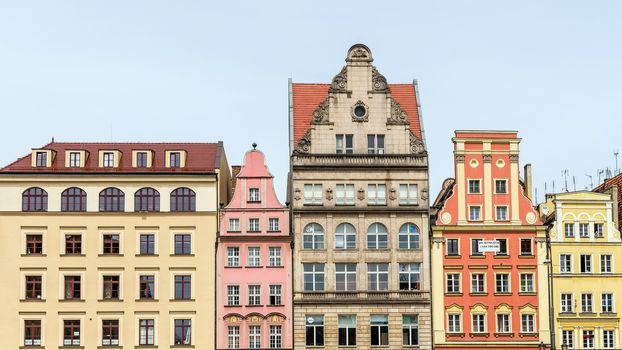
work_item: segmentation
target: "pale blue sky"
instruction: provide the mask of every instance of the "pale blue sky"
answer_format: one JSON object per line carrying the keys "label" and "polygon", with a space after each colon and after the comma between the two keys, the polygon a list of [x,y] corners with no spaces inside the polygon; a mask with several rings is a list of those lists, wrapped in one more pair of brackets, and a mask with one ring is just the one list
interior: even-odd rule
{"label": "pale blue sky", "polygon": [[517,129],[523,138],[521,163],[532,162],[540,200],[544,191],[544,182],[554,180],[559,191],[562,168],[577,176],[579,190],[590,183],[585,174],[596,175],[596,169],[615,166],[613,151],[622,146],[619,136],[622,124],[622,2],[618,1],[296,1],[95,1],[5,1],[0,2],[0,118],[2,129],[0,163],[4,165],[54,137],[60,141],[224,141],[230,164],[237,164],[254,140],[267,155],[280,197],[284,199],[288,163],[287,78],[300,82],[328,82],[342,67],[347,49],[356,42],[366,43],[374,53],[375,64],[391,83],[408,82],[418,78],[430,159],[431,191],[433,199],[443,179],[453,175],[451,139],[454,129]]}

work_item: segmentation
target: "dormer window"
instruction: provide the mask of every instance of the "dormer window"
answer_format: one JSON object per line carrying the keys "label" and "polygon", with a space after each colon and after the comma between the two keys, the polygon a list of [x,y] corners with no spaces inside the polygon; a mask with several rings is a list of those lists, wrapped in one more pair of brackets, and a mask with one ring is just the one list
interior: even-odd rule
{"label": "dormer window", "polygon": [[81,156],[80,152],[70,152],[69,155],[69,167],[80,167],[81,165]]}
{"label": "dormer window", "polygon": [[103,159],[102,166],[105,167],[114,167],[115,162],[114,157],[114,153],[112,152],[104,152],[103,155]]}
{"label": "dormer window", "polygon": [[250,188],[249,191],[249,202],[258,202],[260,201],[259,192],[259,188]]}
{"label": "dormer window", "polygon": [[186,160],[187,155],[186,151],[182,150],[169,150],[165,152],[165,164],[167,168],[184,168]]}
{"label": "dormer window", "polygon": [[137,152],[136,155],[136,167],[141,168],[146,168],[148,165],[148,159],[147,152]]}
{"label": "dormer window", "polygon": [[171,168],[180,168],[181,166],[181,157],[180,152],[171,152],[169,155],[169,163]]}
{"label": "dormer window", "polygon": [[36,151],[36,167],[47,167],[47,152],[42,151],[38,151],[37,153]]}

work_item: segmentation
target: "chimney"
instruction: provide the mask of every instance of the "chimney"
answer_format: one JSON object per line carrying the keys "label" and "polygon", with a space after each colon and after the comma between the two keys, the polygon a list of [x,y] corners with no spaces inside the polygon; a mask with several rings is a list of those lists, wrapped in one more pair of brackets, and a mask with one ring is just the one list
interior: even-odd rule
{"label": "chimney", "polygon": [[239,165],[233,165],[232,168],[231,176],[230,180],[231,188],[231,193],[235,193],[236,186],[237,182],[237,177],[241,170],[241,166]]}
{"label": "chimney", "polygon": [[532,165],[530,164],[526,164],[524,168],[524,193],[525,195],[529,200],[533,202],[532,197],[533,190],[532,189]]}

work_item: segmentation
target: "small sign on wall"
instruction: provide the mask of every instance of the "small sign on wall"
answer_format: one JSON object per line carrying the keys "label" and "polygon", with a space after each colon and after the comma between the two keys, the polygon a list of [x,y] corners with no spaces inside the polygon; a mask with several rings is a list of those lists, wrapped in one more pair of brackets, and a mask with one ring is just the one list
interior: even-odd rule
{"label": "small sign on wall", "polygon": [[496,240],[483,240],[478,242],[478,252],[483,253],[490,252],[494,252],[496,253],[500,251],[500,242]]}

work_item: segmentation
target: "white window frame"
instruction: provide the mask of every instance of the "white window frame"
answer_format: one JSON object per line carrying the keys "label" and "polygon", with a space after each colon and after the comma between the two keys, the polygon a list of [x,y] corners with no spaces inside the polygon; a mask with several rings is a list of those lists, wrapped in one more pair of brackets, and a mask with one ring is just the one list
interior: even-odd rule
{"label": "white window frame", "polygon": [[255,187],[251,187],[252,188],[249,188],[248,196],[249,194],[248,201],[249,202],[260,202],[260,192],[259,188]]}
{"label": "white window frame", "polygon": [[[477,222],[482,221],[482,216],[481,209],[482,209],[480,205],[470,205],[469,207],[468,205],[469,215],[469,221],[472,221]],[[473,215],[475,214],[474,210],[477,210],[477,216]]]}
{"label": "white window frame", "polygon": [[281,247],[270,247],[268,248],[269,252],[269,262],[268,266],[273,267],[282,267],[282,251]]}
{"label": "white window frame", "polygon": [[303,193],[304,201],[304,205],[323,205],[323,194],[322,183],[318,184],[304,184],[304,189]]}
{"label": "white window frame", "polygon": [[280,232],[279,218],[269,218],[268,221],[268,231],[271,232]]}
{"label": "white window frame", "polygon": [[399,184],[399,205],[418,205],[418,184]]}
{"label": "white window frame", "polygon": [[247,247],[247,266],[250,267],[261,267],[261,247],[257,246],[252,246],[254,247]]}
{"label": "white window frame", "polygon": [[227,267],[239,267],[241,266],[240,257],[240,247],[238,246],[231,246],[227,247]]}
{"label": "white window frame", "polygon": [[336,184],[335,197],[335,204],[341,206],[350,206],[355,204],[355,193],[354,184]]}
{"label": "white window frame", "polygon": [[367,193],[368,201],[368,205],[373,206],[383,206],[387,205],[387,195],[386,188],[387,188],[386,184],[368,184],[368,195]]}

